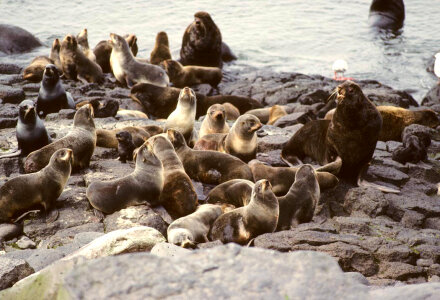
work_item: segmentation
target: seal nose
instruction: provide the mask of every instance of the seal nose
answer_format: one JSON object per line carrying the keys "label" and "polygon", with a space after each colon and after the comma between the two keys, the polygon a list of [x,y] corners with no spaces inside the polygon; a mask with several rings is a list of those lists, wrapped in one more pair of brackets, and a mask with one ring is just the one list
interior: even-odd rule
{"label": "seal nose", "polygon": [[184,89],[184,93],[186,94],[190,94],[190,88],[189,87],[185,87]]}
{"label": "seal nose", "polygon": [[201,24],[200,20],[196,20],[195,23],[197,26],[200,26]]}

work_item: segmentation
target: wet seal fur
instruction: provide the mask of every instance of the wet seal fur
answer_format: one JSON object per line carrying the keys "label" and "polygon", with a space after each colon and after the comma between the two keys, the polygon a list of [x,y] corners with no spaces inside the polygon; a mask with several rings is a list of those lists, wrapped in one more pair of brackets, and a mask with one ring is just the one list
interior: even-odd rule
{"label": "wet seal fur", "polygon": [[177,61],[169,59],[162,63],[170,79],[170,81],[175,87],[182,88],[186,86],[192,86],[205,83],[210,85],[215,88],[216,88],[222,79],[222,69],[215,67],[189,66],[191,65],[183,66]]}
{"label": "wet seal fur", "polygon": [[178,156],[183,164],[185,171],[190,178],[203,183],[212,184],[217,184],[225,182],[232,179],[243,179],[252,180],[252,173],[248,165],[243,162],[239,159],[229,154],[211,151],[194,150],[188,147],[182,134],[178,131],[170,129],[167,132],[168,137],[172,143]]}
{"label": "wet seal fur", "polygon": [[204,204],[199,206],[195,212],[187,216],[178,219],[171,223],[168,228],[167,231],[168,242],[185,248],[196,248],[197,243],[202,243],[209,242],[208,235],[213,222],[222,214],[222,210],[221,206],[210,204]]}
{"label": "wet seal fur", "polygon": [[63,148],[54,152],[51,156],[48,165],[41,170],[35,173],[22,175],[11,179],[4,184],[0,189],[0,222],[10,222],[20,214],[29,210],[37,205],[41,205],[47,212],[55,206],[55,202],[62,192],[71,173],[73,154],[71,149]]}
{"label": "wet seal fur", "polygon": [[262,234],[274,232],[277,226],[279,215],[279,204],[277,198],[273,193],[269,181],[265,180],[259,180],[254,186],[250,202],[246,206],[237,208],[218,217],[212,226],[210,234],[210,240],[219,240],[224,243],[234,242],[242,245],[246,244],[252,239]]}
{"label": "wet seal fur", "polygon": [[75,36],[69,34],[65,36],[61,44],[60,54],[60,58],[63,70],[64,75],[67,79],[76,80],[78,79],[84,82],[90,82],[99,84],[104,82],[104,78],[102,70],[100,66],[96,63],[87,58],[82,51],[78,48],[78,44],[77,40]]}
{"label": "wet seal fur", "polygon": [[175,151],[173,145],[168,139],[166,135],[158,135],[149,139],[148,142],[152,144],[155,155],[161,160],[163,167],[163,189],[160,196],[160,202],[164,207],[173,219],[176,219],[190,214],[194,212],[198,203],[197,195],[194,188],[191,180],[186,173],[183,165]]}
{"label": "wet seal fur", "polygon": [[116,138],[118,141],[118,149],[119,159],[122,163],[126,163],[127,160],[132,162],[133,158],[133,153],[135,149],[135,146],[133,142],[131,134],[127,131],[120,131],[116,134]]}
{"label": "wet seal fur", "polygon": [[[103,73],[112,73],[110,62],[110,58],[112,50],[112,47],[109,41],[103,40],[98,43],[94,48],[93,52],[96,58],[96,62],[101,66]],[[125,37],[133,56],[136,56],[138,51],[137,41],[137,37],[132,34]]]}
{"label": "wet seal fur", "polygon": [[167,34],[163,31],[162,31],[157,34],[155,42],[155,46],[150,54],[150,63],[155,65],[159,65],[162,62],[168,59],[171,59],[171,53],[169,47],[169,43]]}
{"label": "wet seal fur", "polygon": [[136,162],[134,172],[124,177],[117,179],[103,182],[99,181],[92,182],[88,187],[86,191],[87,198],[92,206],[96,209],[106,214],[110,214],[114,212],[130,206],[138,205],[148,203],[153,206],[158,205],[160,196],[163,186],[163,167],[161,162],[154,153],[152,147],[146,141],[135,153],[134,158]]}
{"label": "wet seal fur", "polygon": [[24,169],[26,173],[30,173],[39,171],[47,165],[53,153],[59,149],[64,148],[69,148],[73,150],[74,159],[72,166],[72,171],[74,172],[88,167],[95,148],[96,142],[95,124],[93,118],[93,108],[89,105],[85,105],[76,112],[73,122],[73,127],[66,136],[38,150],[31,152],[27,157],[24,163]]}
{"label": "wet seal fur", "polygon": [[219,133],[228,133],[230,128],[226,121],[226,112],[225,107],[221,104],[214,104],[209,107],[206,115],[202,122],[199,132],[199,139],[208,134]]}
{"label": "wet seal fur", "polygon": [[158,66],[146,63],[142,63],[136,60],[133,55],[126,40],[120,36],[114,33],[110,33],[110,43],[112,47],[112,51],[110,57],[110,64],[114,75],[118,82],[131,88],[135,83],[149,83],[164,87],[169,86],[169,80],[168,76],[164,70]]}
{"label": "wet seal fur", "polygon": [[44,118],[48,114],[57,112],[62,109],[75,109],[75,104],[72,95],[68,92],[66,92],[61,82],[59,72],[56,66],[52,64],[48,64],[45,68],[42,81],[40,87],[36,105],[38,115]]}

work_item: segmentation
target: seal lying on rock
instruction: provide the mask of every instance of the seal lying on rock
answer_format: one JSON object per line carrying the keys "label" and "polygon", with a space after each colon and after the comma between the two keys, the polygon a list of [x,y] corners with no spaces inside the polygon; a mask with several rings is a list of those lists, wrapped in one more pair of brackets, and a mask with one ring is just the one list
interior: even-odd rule
{"label": "seal lying on rock", "polygon": [[73,127],[68,134],[64,137],[38,150],[31,152],[27,157],[24,163],[24,169],[26,173],[30,173],[39,171],[47,165],[53,153],[62,148],[69,148],[73,150],[74,159],[72,166],[73,171],[77,171],[84,168],[88,167],[95,148],[96,142],[95,124],[93,118],[93,108],[89,105],[85,105],[78,110],[74,116]]}
{"label": "seal lying on rock", "polygon": [[244,245],[254,238],[261,234],[274,232],[277,226],[279,214],[279,206],[278,201],[272,191],[270,182],[266,180],[259,180],[254,186],[249,204],[243,207],[237,208],[218,217],[211,229],[210,236],[210,240],[219,240],[225,243],[233,242]]}
{"label": "seal lying on rock", "polygon": [[[0,189],[0,222],[11,222],[13,218],[18,216],[18,214],[25,212],[37,205],[42,205],[46,212],[50,210],[54,207],[56,199],[61,195],[71,173],[73,154],[71,149],[63,148],[56,151],[52,154],[48,165],[38,172],[30,174],[21,175],[11,179],[4,184]],[[56,219],[57,214],[53,215]]]}
{"label": "seal lying on rock", "polygon": [[155,45],[150,55],[150,63],[155,65],[159,65],[162,62],[168,59],[171,59],[171,55],[169,47],[169,43],[167,34],[163,31],[162,31],[157,34],[156,38]]}
{"label": "seal lying on rock", "polygon": [[37,82],[41,81],[46,65],[55,63],[51,59],[45,56],[38,56],[31,61],[30,65],[25,68],[23,72],[23,79],[28,80],[32,82]]}
{"label": "seal lying on rock", "polygon": [[161,162],[154,153],[151,145],[146,142],[135,152],[134,159],[136,163],[134,172],[122,178],[105,182],[97,181],[91,183],[86,190],[86,197],[94,208],[104,213],[109,214],[127,207],[135,205],[144,204],[147,202],[153,206],[159,204],[159,199],[163,186],[163,167]]}
{"label": "seal lying on rock", "polygon": [[36,105],[37,112],[40,117],[44,118],[48,114],[57,112],[62,109],[75,109],[75,104],[72,95],[68,92],[66,92],[61,82],[59,72],[56,66],[52,64],[48,64],[45,68],[42,81],[40,87]]}
{"label": "seal lying on rock", "polygon": [[233,179],[241,178],[242,179],[252,180],[252,173],[248,165],[243,162],[239,159],[229,154],[212,151],[193,150],[186,145],[183,135],[178,131],[171,129],[167,131],[168,136],[174,147],[177,154],[182,162],[186,172],[192,179],[209,184],[218,184]]}
{"label": "seal lying on rock", "polygon": [[215,88],[216,88],[222,79],[222,72],[220,68],[212,67],[190,66],[182,66],[179,62],[174,60],[168,59],[162,63],[169,77],[171,82],[175,87],[182,88],[186,86],[192,86],[205,83],[210,85]]}
{"label": "seal lying on rock", "polygon": [[205,204],[199,206],[195,212],[187,216],[178,219],[171,223],[168,228],[167,231],[168,242],[185,248],[196,248],[196,243],[201,243],[208,242],[208,234],[213,223],[222,213],[222,209],[221,206],[210,204]]}
{"label": "seal lying on rock", "polygon": [[214,204],[218,203],[225,204],[230,204],[236,207],[241,207],[246,205],[249,203],[254,185],[254,182],[248,180],[240,179],[233,179],[220,184],[213,188],[208,194],[205,202]]}
{"label": "seal lying on rock", "polygon": [[158,135],[149,139],[148,142],[152,144],[155,155],[161,160],[163,167],[163,188],[160,197],[160,202],[164,207],[173,219],[176,219],[185,216],[194,212],[198,203],[197,195],[194,188],[191,180],[186,173],[183,165],[175,151],[173,146],[166,136],[167,135]]}

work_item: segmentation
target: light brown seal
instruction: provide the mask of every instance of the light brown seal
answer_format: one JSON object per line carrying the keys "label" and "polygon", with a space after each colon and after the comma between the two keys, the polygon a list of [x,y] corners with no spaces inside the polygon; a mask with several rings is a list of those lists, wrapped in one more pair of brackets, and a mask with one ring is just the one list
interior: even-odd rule
{"label": "light brown seal", "polygon": [[39,82],[42,80],[44,71],[46,66],[46,65],[55,63],[51,60],[51,59],[45,56],[38,56],[31,61],[30,65],[25,68],[23,72],[23,79],[28,80],[32,82]]}
{"label": "light brown seal", "polygon": [[226,112],[225,107],[221,104],[214,104],[208,108],[207,114],[202,122],[199,132],[199,138],[200,138],[208,134],[217,133],[228,133],[230,128],[226,121]]}
{"label": "light brown seal", "polygon": [[210,85],[215,88],[216,88],[222,79],[222,72],[220,68],[212,67],[190,66],[189,65],[185,66],[182,65],[177,61],[169,59],[162,63],[169,77],[170,81],[175,87],[182,88],[186,86],[192,86],[205,83]]}
{"label": "light brown seal", "polygon": [[84,28],[77,36],[77,41],[81,51],[82,51],[87,58],[94,62],[96,62],[96,57],[92,50],[90,49],[88,41],[88,33],[86,28]]}
{"label": "light brown seal", "polygon": [[59,69],[60,72],[62,72],[62,66],[60,58],[60,52],[61,44],[58,38],[56,38],[53,42],[49,58],[53,61],[55,66]]}

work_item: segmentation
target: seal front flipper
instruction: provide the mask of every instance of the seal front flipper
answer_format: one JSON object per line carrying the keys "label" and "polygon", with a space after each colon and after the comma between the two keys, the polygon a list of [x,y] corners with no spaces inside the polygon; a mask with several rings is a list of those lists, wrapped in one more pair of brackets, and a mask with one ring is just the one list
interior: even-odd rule
{"label": "seal front flipper", "polygon": [[58,219],[59,213],[58,209],[55,209],[55,208],[47,212],[46,213],[46,223],[49,224],[53,223],[54,222]]}

